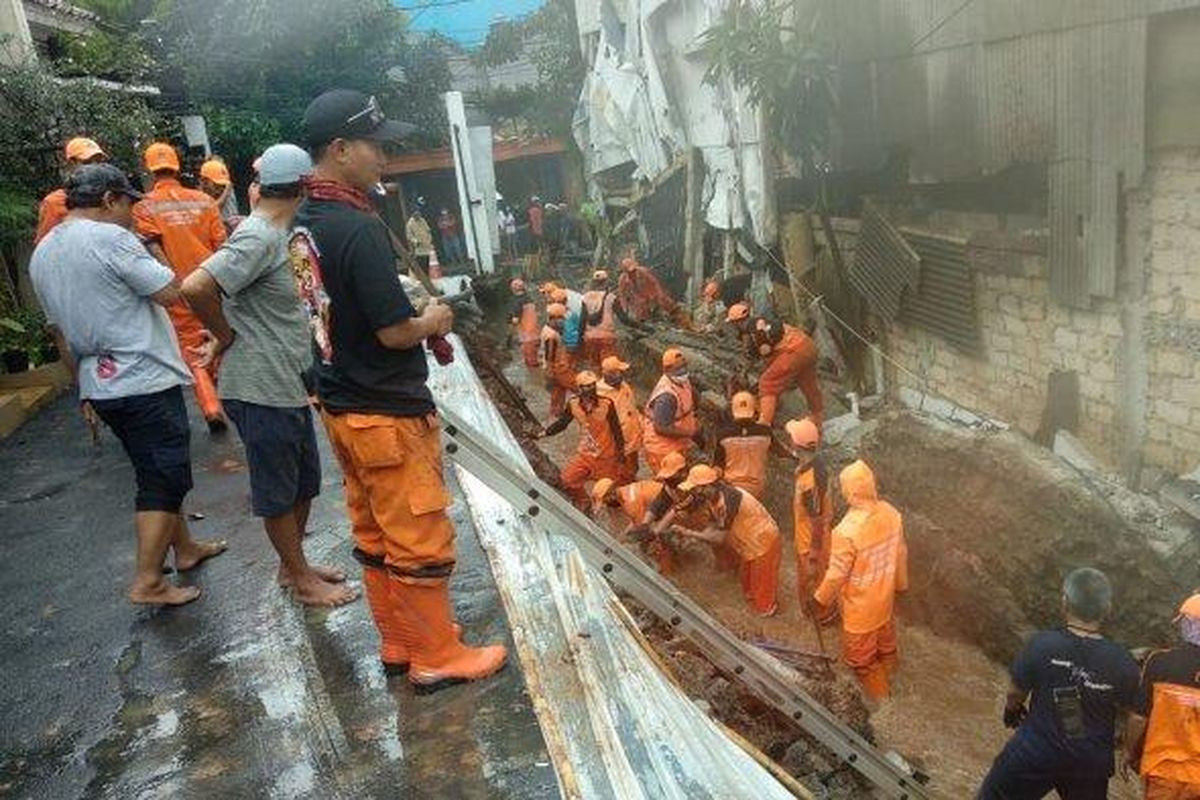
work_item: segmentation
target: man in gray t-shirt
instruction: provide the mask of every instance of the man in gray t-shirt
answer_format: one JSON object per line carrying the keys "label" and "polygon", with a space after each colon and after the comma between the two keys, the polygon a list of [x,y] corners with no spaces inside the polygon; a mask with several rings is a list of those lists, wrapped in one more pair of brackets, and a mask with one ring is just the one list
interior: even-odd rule
{"label": "man in gray t-shirt", "polygon": [[198,542],[191,539],[180,512],[183,500],[192,487],[188,420],[181,387],[191,383],[190,373],[180,357],[178,343],[164,308],[181,298],[172,272],[150,255],[129,229],[132,222],[132,202],[141,196],[115,166],[98,164],[80,167],[66,182],[68,216],[39,243],[30,262],[30,275],[64,360],[77,376],[81,397],[116,434],[133,464],[136,479],[135,522],[138,537],[137,570],[128,598],[137,604],[178,605],[195,600],[201,592],[195,587],[177,587],[163,580],[162,569],[168,547],[174,547],[176,568],[183,572],[226,549],[224,541]]}
{"label": "man in gray t-shirt", "polygon": [[289,228],[303,195],[303,178],[313,170],[308,154],[294,145],[280,144],[267,149],[259,160],[260,199],[255,209],[234,231],[228,240],[183,282],[183,294],[209,333],[204,362],[221,357],[220,398],[243,443],[249,468],[252,504],[281,560],[277,580],[306,605],[337,606],[353,601],[359,593],[346,585],[342,570],[308,564],[301,545],[312,499],[320,490],[320,462],[307,392],[301,375],[312,361],[310,326],[298,295],[288,257]]}

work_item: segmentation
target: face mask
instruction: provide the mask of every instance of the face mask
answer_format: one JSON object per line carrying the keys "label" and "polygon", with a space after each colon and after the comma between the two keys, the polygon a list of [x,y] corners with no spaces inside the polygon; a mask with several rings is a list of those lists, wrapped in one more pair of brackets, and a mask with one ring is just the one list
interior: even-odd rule
{"label": "face mask", "polygon": [[610,387],[617,388],[623,384],[623,377],[620,375],[609,376],[605,375],[605,381]]}
{"label": "face mask", "polygon": [[677,384],[681,384],[687,382],[689,379],[689,375],[687,371],[683,371],[681,372],[673,373],[669,376],[670,380]]}

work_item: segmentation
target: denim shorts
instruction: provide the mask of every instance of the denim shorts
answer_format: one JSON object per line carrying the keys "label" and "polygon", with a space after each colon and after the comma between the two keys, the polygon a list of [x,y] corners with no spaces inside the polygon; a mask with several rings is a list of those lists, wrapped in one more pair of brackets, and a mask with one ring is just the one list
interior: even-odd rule
{"label": "denim shorts", "polygon": [[137,487],[135,506],[137,511],[160,511],[178,513],[185,497],[193,485],[190,461],[190,431],[181,387],[177,386],[157,393],[90,401],[97,414],[120,440],[134,468]]}
{"label": "denim shorts", "polygon": [[222,401],[227,414],[237,428],[244,447],[249,471],[253,514],[260,517],[278,517],[290,512],[297,503],[311,499],[319,494],[321,479],[320,459],[310,407],[275,407],[228,399]]}

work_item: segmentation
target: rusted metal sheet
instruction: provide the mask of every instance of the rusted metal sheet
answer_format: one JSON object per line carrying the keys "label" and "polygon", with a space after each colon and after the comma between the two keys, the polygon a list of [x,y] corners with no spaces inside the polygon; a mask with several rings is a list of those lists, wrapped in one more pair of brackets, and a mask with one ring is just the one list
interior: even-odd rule
{"label": "rusted metal sheet", "polygon": [[916,288],[920,275],[920,261],[918,255],[894,226],[869,203],[865,209],[856,252],[847,274],[849,282],[870,304],[873,310],[889,322],[899,314],[905,294]]}
{"label": "rusted metal sheet", "polygon": [[970,354],[978,354],[982,348],[977,309],[974,273],[969,264],[966,240],[940,236],[905,228],[901,232],[920,258],[921,274],[916,288],[905,295],[900,318],[906,324],[922,328],[937,335]]}

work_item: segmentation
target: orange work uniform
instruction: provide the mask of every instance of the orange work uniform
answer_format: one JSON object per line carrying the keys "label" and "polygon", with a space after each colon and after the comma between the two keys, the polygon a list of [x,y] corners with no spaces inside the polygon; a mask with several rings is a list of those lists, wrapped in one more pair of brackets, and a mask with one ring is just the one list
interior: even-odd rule
{"label": "orange work uniform", "polygon": [[758,384],[758,394],[760,406],[759,421],[768,425],[772,424],[778,408],[779,398],[783,393],[798,386],[805,398],[808,406],[808,415],[819,427],[823,417],[823,402],[817,374],[818,352],[814,341],[804,332],[793,326],[785,324],[783,337],[772,349],[767,366],[761,374]]}
{"label": "orange work uniform", "polygon": [[642,480],[629,483],[618,487],[615,492],[622,512],[633,525],[639,525],[643,523],[653,504],[664,492],[664,487],[662,483],[656,480]]}
{"label": "orange work uniform", "polygon": [[[145,241],[156,242],[162,247],[171,268],[179,281],[185,279],[226,240],[226,229],[216,203],[203,192],[183,187],[176,178],[160,178],[142,200],[133,206],[136,233]],[[221,416],[222,410],[216,391],[217,363],[203,369],[195,365],[197,357],[189,350],[203,343],[203,325],[182,300],[168,309],[184,359],[192,372],[196,397],[205,418],[210,420]]]}
{"label": "orange work uniform", "polygon": [[573,420],[580,426],[581,434],[577,450],[560,470],[560,482],[564,490],[576,506],[585,510],[591,506],[585,487],[586,481],[607,478],[617,481],[621,479],[624,463],[624,442],[619,418],[612,400],[598,396],[592,408],[585,408],[580,397],[571,397],[563,414],[545,430],[547,435],[555,435],[563,431]]}
{"label": "orange work uniform", "polygon": [[717,446],[714,456],[714,465],[723,469],[725,481],[746,491],[761,501],[765,497],[767,462],[772,443],[771,428],[752,422],[744,423],[736,422],[723,428],[718,434]]}
{"label": "orange work uniform", "polygon": [[592,364],[598,369],[604,359],[617,354],[616,346],[617,338],[614,307],[617,297],[609,291],[591,290],[582,295],[583,314],[585,323],[583,338],[584,359]]}
{"label": "orange work uniform", "polygon": [[525,366],[529,369],[537,369],[540,365],[539,349],[540,345],[540,333],[536,303],[527,293],[516,297],[512,317]]}
{"label": "orange work uniform", "polygon": [[650,318],[656,310],[661,310],[669,318],[676,314],[677,304],[663,286],[655,274],[642,265],[635,265],[632,269],[622,271],[618,281],[618,295],[623,308],[634,321],[643,322]]}
{"label": "orange work uniform", "polygon": [[840,593],[842,607],[844,660],[855,671],[868,694],[876,699],[889,695],[889,678],[898,654],[893,616],[895,593],[907,590],[907,552],[901,516],[893,506],[878,498],[874,475],[864,462],[856,461],[844,469],[840,476],[841,488],[849,509],[833,532],[829,567],[813,597],[823,606],[830,606]]}
{"label": "orange work uniform", "polygon": [[601,397],[606,397],[613,401],[620,421],[625,444],[625,457],[624,480],[633,481],[637,474],[639,466],[639,450],[642,445],[643,432],[642,421],[632,385],[625,381],[616,389],[601,379],[596,387]]}
{"label": "orange work uniform", "polygon": [[1139,771],[1145,782],[1145,796],[1147,800],[1195,800],[1200,797],[1200,645],[1185,643],[1177,647],[1152,653],[1144,663],[1141,680],[1141,707],[1147,712],[1148,721]]}
{"label": "orange work uniform", "polygon": [[811,463],[796,470],[793,499],[794,543],[797,565],[797,590],[802,602],[811,596],[815,581],[823,577],[828,569],[830,554],[830,538],[833,510],[832,490],[824,459],[818,455]]}
{"label": "orange work uniform", "polygon": [[44,197],[39,206],[38,220],[34,240],[35,245],[41,241],[53,228],[63,221],[68,213],[66,191],[61,188],[53,191]]}
{"label": "orange work uniform", "polygon": [[764,616],[773,615],[778,608],[777,595],[782,549],[778,526],[764,506],[746,490],[727,484],[723,484],[712,512],[717,525],[727,532],[723,543],[740,559],[740,581],[745,598],[756,612]]}
{"label": "orange work uniform", "polygon": [[[647,462],[652,471],[657,472],[664,458],[672,452],[679,452],[686,456],[693,446],[693,436],[700,430],[697,414],[698,399],[694,388],[689,381],[680,384],[663,374],[655,387],[645,407],[642,440]],[[656,401],[665,396],[673,397],[674,405],[673,427],[685,432],[683,436],[664,435],[658,432],[654,424]]]}
{"label": "orange work uniform", "polygon": [[550,418],[557,418],[563,413],[567,392],[575,388],[575,379],[574,358],[567,349],[559,332],[549,325],[544,325],[540,337],[543,353],[543,366],[545,373],[546,385],[550,393]]}

